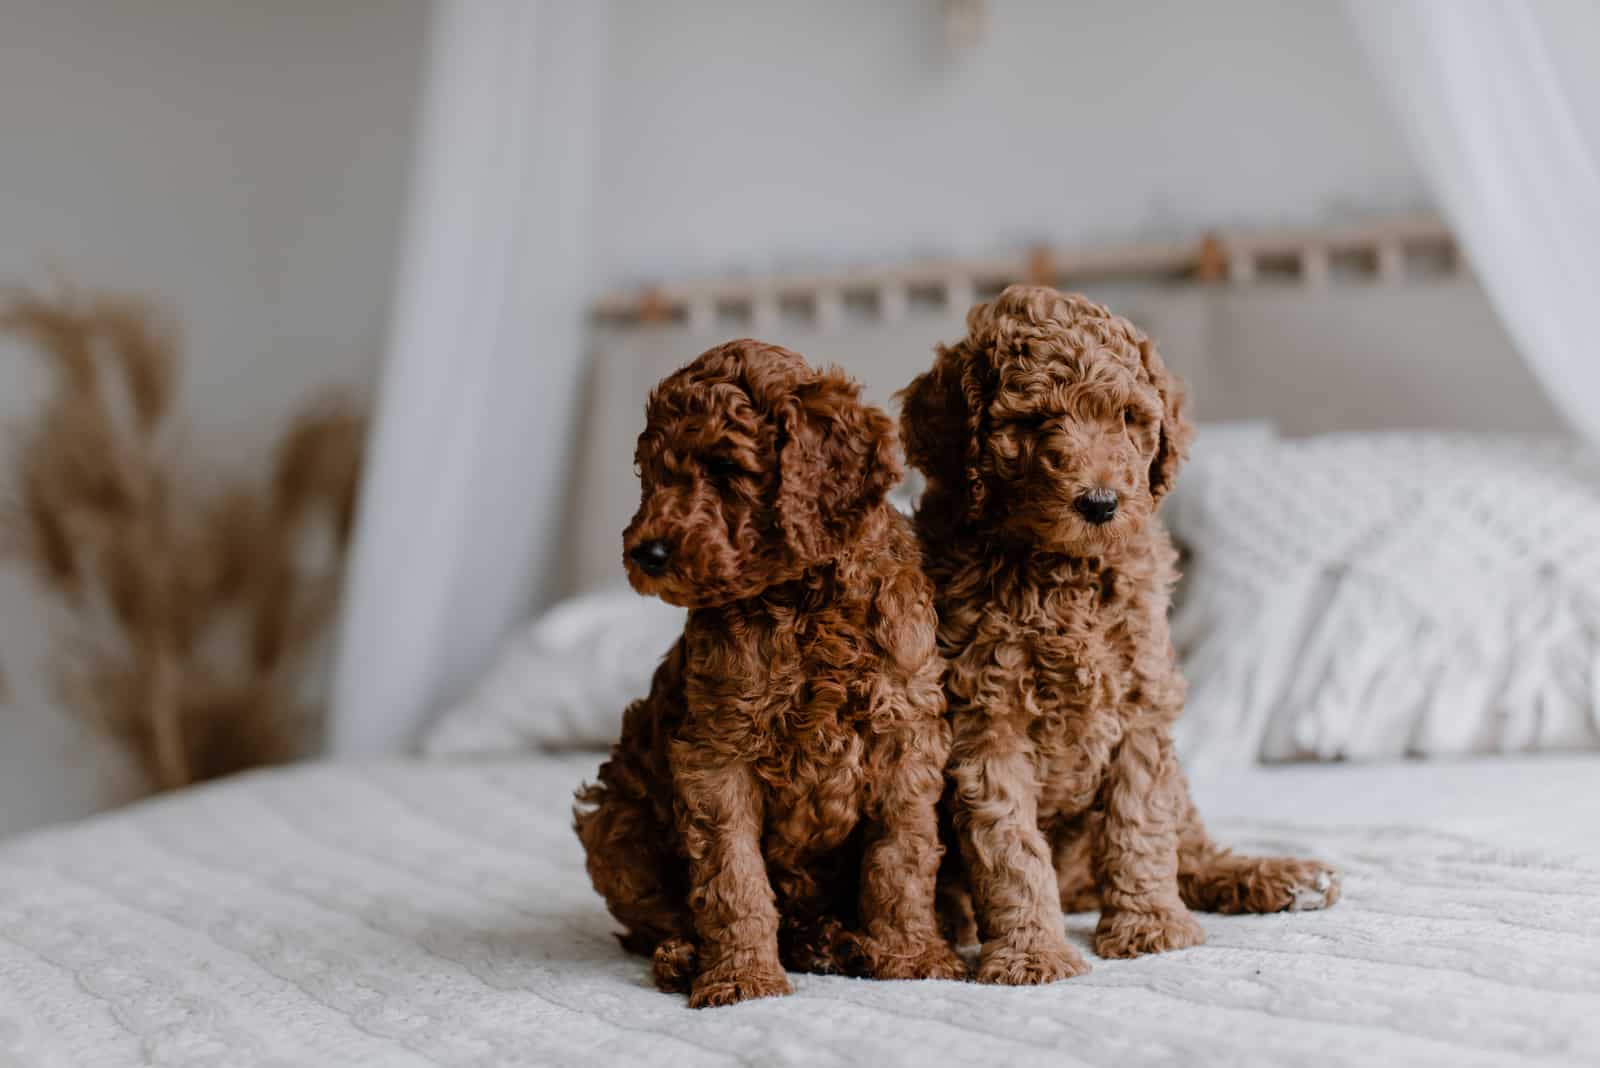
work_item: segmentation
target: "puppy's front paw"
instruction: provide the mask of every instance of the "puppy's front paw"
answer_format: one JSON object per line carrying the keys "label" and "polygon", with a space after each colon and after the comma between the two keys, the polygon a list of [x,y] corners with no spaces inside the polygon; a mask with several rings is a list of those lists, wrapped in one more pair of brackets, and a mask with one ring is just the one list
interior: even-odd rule
{"label": "puppy's front paw", "polygon": [[1123,910],[1103,910],[1096,930],[1095,952],[1104,958],[1127,958],[1182,949],[1200,945],[1206,941],[1203,929],[1187,909],[1180,907],[1150,912],[1138,912]]}
{"label": "puppy's front paw", "polygon": [[739,962],[720,963],[702,972],[695,978],[689,998],[689,1007],[694,1008],[721,1007],[756,998],[789,995],[794,991],[781,966],[775,961],[753,961],[746,959]]}
{"label": "puppy's front paw", "polygon": [[884,948],[874,949],[871,971],[872,977],[882,980],[909,979],[913,980],[926,979],[961,980],[968,978],[968,970],[965,964],[949,945],[941,939],[922,948],[901,952],[894,952]]}
{"label": "puppy's front paw", "polygon": [[983,945],[976,977],[979,982],[1004,985],[1041,985],[1085,974],[1091,969],[1086,960],[1060,936],[1052,938],[1040,935],[1028,938],[1007,938],[989,941]]}

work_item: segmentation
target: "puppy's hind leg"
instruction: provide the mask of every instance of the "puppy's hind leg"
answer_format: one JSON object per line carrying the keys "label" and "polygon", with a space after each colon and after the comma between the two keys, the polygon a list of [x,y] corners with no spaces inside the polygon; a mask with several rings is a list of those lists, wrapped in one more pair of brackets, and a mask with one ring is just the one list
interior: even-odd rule
{"label": "puppy's hind leg", "polygon": [[939,869],[936,887],[936,906],[941,930],[953,947],[975,946],[980,941],[973,902],[969,888],[956,830],[949,816],[948,798],[941,804],[940,823],[940,837],[944,852]]}
{"label": "puppy's hind leg", "polygon": [[1338,871],[1320,862],[1287,857],[1251,857],[1238,855],[1214,842],[1209,836],[1192,801],[1187,798],[1187,783],[1184,784],[1186,810],[1180,831],[1179,852],[1179,886],[1184,901],[1191,909],[1224,914],[1266,913],[1323,909],[1336,903],[1341,893]]}
{"label": "puppy's hind leg", "polygon": [[1092,812],[1057,824],[1051,836],[1051,841],[1062,912],[1071,913],[1099,910],[1101,904],[1094,862],[1094,842],[1101,816]]}
{"label": "puppy's hind leg", "polygon": [[602,782],[581,788],[574,811],[574,826],[586,852],[588,871],[595,889],[603,896],[612,915],[627,929],[617,938],[627,951],[652,958],[655,984],[665,992],[686,992],[695,974],[697,959],[692,920],[686,905],[686,881],[681,860],[670,850],[671,833],[661,826],[648,800],[632,797],[604,781],[612,770],[610,764],[602,770]]}
{"label": "puppy's hind leg", "polygon": [[779,904],[779,956],[787,970],[824,975],[866,976],[866,953],[862,938],[855,932],[855,890],[861,850],[855,836],[839,849],[840,856],[807,862],[794,842],[770,834],[766,843],[769,876]]}

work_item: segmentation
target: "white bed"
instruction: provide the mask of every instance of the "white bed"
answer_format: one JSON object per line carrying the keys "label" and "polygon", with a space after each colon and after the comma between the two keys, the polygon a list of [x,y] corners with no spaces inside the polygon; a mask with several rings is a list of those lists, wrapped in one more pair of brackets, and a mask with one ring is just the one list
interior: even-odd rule
{"label": "white bed", "polygon": [[[1215,829],[1240,845],[1319,854],[1344,870],[1345,899],[1328,913],[1205,919],[1206,947],[1128,962],[1098,962],[1090,975],[1043,989],[1000,989],[953,983],[884,983],[797,976],[796,996],[701,1012],[650,988],[645,963],[620,951],[569,828],[568,796],[597,760],[588,755],[499,761],[319,766],[254,775],[0,845],[0,1065],[426,1065],[564,1064],[1293,1063],[1597,1064],[1600,1052],[1600,759],[1572,757],[1413,766],[1297,767],[1196,784]],[[1075,916],[1068,927],[1087,953],[1093,916]]]}
{"label": "white bed", "polygon": [[[1127,962],[1099,962],[1089,975],[1047,988],[1000,989],[949,983],[879,983],[797,976],[795,996],[698,1013],[650,987],[645,963],[620,951],[569,826],[571,789],[598,763],[594,749],[578,755],[308,767],[252,775],[136,806],[88,822],[0,842],[0,1066],[561,1064],[1288,1063],[1600,1064],[1600,754],[1445,763],[1326,765],[1202,773],[1195,789],[1215,832],[1241,846],[1325,856],[1344,872],[1345,899],[1329,913],[1206,919],[1206,947]],[[1499,431],[1550,428],[1552,417],[1469,278],[1410,284],[1163,286],[1105,296],[1156,332],[1208,419],[1269,419],[1285,433],[1411,425]],[[617,534],[637,499],[629,461],[647,384],[720,338],[692,317],[684,326],[604,336],[594,364],[563,568],[577,591],[617,580]],[[585,631],[576,653],[528,662],[564,664],[598,686],[497,684],[492,674],[479,697],[491,716],[433,736],[432,752],[539,742],[571,745],[611,738],[622,702],[607,672],[652,659],[618,632],[603,641]],[[774,325],[773,337],[849,367],[881,402],[925,365],[932,341],[958,335],[964,302],[948,296],[936,311],[858,324]],[[569,701],[600,689],[593,717],[516,719],[532,697]],[[1225,728],[1204,730],[1249,758],[1252,748]],[[1087,953],[1093,916],[1067,921]],[[1432,389],[1444,360],[1461,390]],[[612,668],[584,668],[610,647]]]}

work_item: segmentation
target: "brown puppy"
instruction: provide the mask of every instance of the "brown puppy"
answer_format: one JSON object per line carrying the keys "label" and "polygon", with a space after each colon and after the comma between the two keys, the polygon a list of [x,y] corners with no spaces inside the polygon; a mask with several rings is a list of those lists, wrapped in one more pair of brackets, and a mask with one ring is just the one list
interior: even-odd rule
{"label": "brown puppy", "polygon": [[1338,898],[1333,871],[1308,860],[1239,858],[1210,842],[1194,809],[1167,730],[1181,711],[1185,692],[1166,625],[1176,554],[1156,515],[1159,500],[1172,485],[1190,435],[1181,387],[1144,334],[1100,305],[1041,286],[1013,286],[968,314],[968,335],[905,390],[902,424],[910,461],[929,478],[917,520],[929,574],[938,589],[941,647],[950,661],[947,688],[954,730],[949,801],[983,944],[978,979],[998,983],[1043,983],[1082,973],[1088,965],[1064,937],[1061,909],[1102,908],[1094,946],[1102,957],[1126,957],[1196,945],[1205,937],[1188,907],[1228,913],[1324,907]]}
{"label": "brown puppy", "polygon": [[936,812],[949,745],[932,599],[910,524],[884,502],[900,473],[893,424],[881,410],[861,403],[858,385],[837,371],[816,372],[789,350],[745,339],[710,350],[655,388],[636,451],[643,500],[623,539],[628,575],[635,589],[692,608],[683,635],[656,672],[649,697],[632,705],[598,783],[580,791],[576,822],[593,883],[627,931],[621,940],[629,950],[654,956],[657,985],[676,991],[692,980],[690,1005],[711,1007],[792,990],[783,970],[844,971],[884,978],[958,978],[966,971],[940,933],[933,902],[940,857]]}

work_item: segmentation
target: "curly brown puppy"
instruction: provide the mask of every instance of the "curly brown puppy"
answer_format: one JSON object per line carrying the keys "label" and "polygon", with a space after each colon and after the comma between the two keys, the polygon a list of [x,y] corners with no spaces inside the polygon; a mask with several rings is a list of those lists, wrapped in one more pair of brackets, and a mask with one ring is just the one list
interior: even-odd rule
{"label": "curly brown puppy", "polygon": [[1127,957],[1197,945],[1205,936],[1188,908],[1243,913],[1326,906],[1338,898],[1334,871],[1313,861],[1239,858],[1211,842],[1195,812],[1167,730],[1181,711],[1185,692],[1166,624],[1177,556],[1156,514],[1160,498],[1171,488],[1190,436],[1183,391],[1148,339],[1130,323],[1084,298],[1037,286],[1013,286],[968,315],[968,334],[905,390],[902,424],[909,459],[929,482],[916,520],[937,599],[954,735],[949,802],[982,943],[978,979],[998,983],[1041,983],[1081,974],[1088,964],[1065,940],[1061,910],[1101,907],[1094,949],[1104,957]]}
{"label": "curly brown puppy", "polygon": [[884,502],[900,471],[892,421],[859,400],[859,386],[838,371],[815,372],[794,352],[746,339],[714,348],[660,384],[652,394],[636,454],[643,500],[624,536],[625,564],[634,589],[691,609],[683,635],[654,675],[650,695],[627,709],[622,734],[594,784],[580,791],[575,817],[593,884],[628,931],[621,939],[629,950],[654,956],[657,985],[668,991],[690,986],[690,1005],[711,1006],[791,992],[784,968],[887,978],[958,978],[966,970],[940,932],[933,901],[940,856],[937,809],[949,744],[932,596],[909,523]]}

